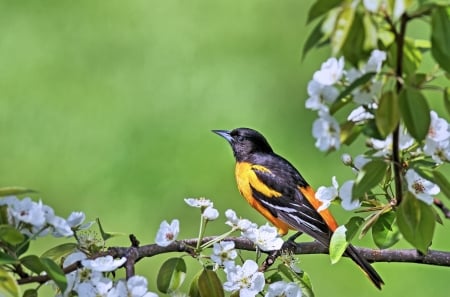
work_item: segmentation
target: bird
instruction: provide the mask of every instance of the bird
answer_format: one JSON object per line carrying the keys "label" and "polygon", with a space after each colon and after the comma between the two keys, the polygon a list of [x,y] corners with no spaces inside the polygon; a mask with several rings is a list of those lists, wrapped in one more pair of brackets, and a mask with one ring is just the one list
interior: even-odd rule
{"label": "bird", "polygon": [[[239,192],[246,199],[248,203],[276,227],[280,236],[286,235],[290,229],[298,232],[294,238],[303,233],[307,234],[328,248],[330,244],[331,237],[338,226],[336,221],[329,209],[318,210],[322,203],[315,196],[315,192],[295,167],[286,159],[275,153],[265,137],[258,131],[248,128],[238,128],[231,130],[213,130],[211,131],[226,139],[231,146],[235,160],[235,176]],[[378,273],[371,265],[357,250],[353,245],[349,244],[345,252],[362,270],[377,288],[381,289],[384,282]]]}

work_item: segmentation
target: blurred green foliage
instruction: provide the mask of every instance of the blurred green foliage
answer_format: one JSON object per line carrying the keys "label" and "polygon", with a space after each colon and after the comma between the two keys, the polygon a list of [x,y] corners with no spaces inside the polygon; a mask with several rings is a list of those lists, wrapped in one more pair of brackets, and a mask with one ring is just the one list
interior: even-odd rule
{"label": "blurred green foliage", "polygon": [[[315,114],[304,109],[306,86],[313,73],[330,54],[326,49],[309,53],[305,60],[301,60],[301,50],[307,34],[314,26],[306,26],[306,13],[313,1],[283,1],[253,0],[241,1],[90,1],[0,1],[0,134],[3,142],[0,148],[0,185],[20,185],[40,191],[35,197],[54,207],[58,214],[68,215],[72,210],[83,210],[91,220],[100,217],[106,230],[135,234],[142,244],[152,243],[161,220],[179,218],[181,222],[181,237],[190,238],[196,235],[200,213],[184,204],[183,198],[205,196],[213,200],[222,215],[207,231],[210,235],[225,230],[223,212],[231,207],[241,215],[261,224],[265,221],[250,208],[237,192],[233,174],[233,159],[228,145],[212,133],[210,129],[231,129],[242,125],[258,129],[268,137],[275,150],[296,165],[313,186],[328,185],[333,174],[342,182],[353,175],[341,166],[339,153],[325,155],[315,150],[311,130]],[[425,296],[446,296],[446,281],[450,276],[450,269],[410,264],[375,264],[387,285],[379,294],[348,260],[331,267],[327,256],[301,256],[300,266],[311,275],[317,296]],[[151,290],[156,291],[155,268],[163,262],[164,256],[153,259],[143,259],[136,272],[149,277]],[[449,249],[448,230],[438,227],[433,248]],[[129,245],[126,237],[110,241],[112,245]],[[191,277],[201,268],[189,264],[188,273]],[[50,246],[40,240],[35,247],[44,250]],[[339,222],[344,223],[348,215],[338,211]],[[370,245],[370,240],[354,243]],[[404,242],[395,247],[409,247]]]}

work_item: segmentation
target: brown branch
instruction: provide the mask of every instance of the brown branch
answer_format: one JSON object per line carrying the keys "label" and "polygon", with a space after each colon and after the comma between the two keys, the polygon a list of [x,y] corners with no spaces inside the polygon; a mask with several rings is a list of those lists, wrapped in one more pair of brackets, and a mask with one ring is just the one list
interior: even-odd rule
{"label": "brown branch", "polygon": [[[176,252],[182,252],[194,255],[195,247],[197,243],[197,239],[187,239],[185,240],[176,241],[165,247],[162,247],[155,244],[144,245],[138,247],[134,246],[128,247],[113,247],[104,252],[97,255],[92,258],[108,255],[115,257],[127,257],[127,261],[124,265],[128,278],[134,274],[134,267],[137,262],[144,258],[151,257],[161,254]],[[398,249],[400,250],[387,249],[383,250],[357,247],[358,252],[370,262],[388,262],[411,263],[424,264],[438,266],[445,266],[450,267],[450,252],[430,250],[425,256],[414,249]],[[328,254],[328,248],[317,242],[296,243],[292,248],[293,254]],[[255,245],[249,240],[242,237],[230,237],[223,240],[230,241],[234,241],[236,249],[240,250],[255,251]],[[46,275],[41,275],[18,279],[18,284],[39,283],[45,283],[51,279]],[[73,264],[63,269],[64,273],[67,274],[81,267],[80,261]],[[202,244],[214,239],[216,237],[207,237],[202,239]],[[278,253],[273,252],[265,252],[271,257],[275,256],[274,260]]]}

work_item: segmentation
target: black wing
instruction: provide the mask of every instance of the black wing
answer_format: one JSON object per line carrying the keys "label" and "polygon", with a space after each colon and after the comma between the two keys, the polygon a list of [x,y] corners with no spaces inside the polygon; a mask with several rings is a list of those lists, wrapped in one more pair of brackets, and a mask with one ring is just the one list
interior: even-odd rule
{"label": "black wing", "polygon": [[330,229],[320,215],[299,190],[299,187],[307,187],[309,186],[297,170],[285,159],[277,155],[273,154],[269,155],[265,154],[264,156],[255,155],[255,159],[251,163],[261,166],[269,170],[260,170],[257,165],[252,168],[259,180],[270,188],[281,193],[280,197],[268,197],[252,187],[252,191],[254,198],[258,199],[262,205],[271,211],[272,215],[278,218],[297,230],[306,233],[328,247],[331,234]]}

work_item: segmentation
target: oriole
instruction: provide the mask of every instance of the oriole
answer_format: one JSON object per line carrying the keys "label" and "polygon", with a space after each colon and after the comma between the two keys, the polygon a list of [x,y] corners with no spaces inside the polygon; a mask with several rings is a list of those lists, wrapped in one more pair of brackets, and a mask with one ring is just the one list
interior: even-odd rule
{"label": "oriole", "polygon": [[[317,209],[321,206],[321,202],[315,198],[315,192],[298,171],[290,162],[275,153],[264,136],[255,130],[247,128],[238,128],[231,131],[223,130],[213,130],[213,132],[225,138],[231,145],[236,162],[235,175],[239,191],[249,204],[259,212],[278,229],[279,235],[285,235],[289,229],[298,231],[309,235],[325,246],[329,248],[330,239],[337,226],[336,220],[328,209],[318,212]],[[354,246],[349,245],[345,253],[360,267],[377,288],[381,289],[384,282],[369,262],[358,253]]]}

